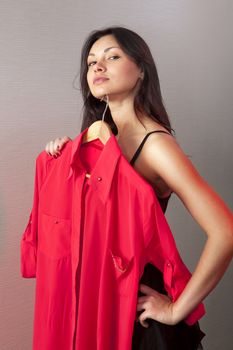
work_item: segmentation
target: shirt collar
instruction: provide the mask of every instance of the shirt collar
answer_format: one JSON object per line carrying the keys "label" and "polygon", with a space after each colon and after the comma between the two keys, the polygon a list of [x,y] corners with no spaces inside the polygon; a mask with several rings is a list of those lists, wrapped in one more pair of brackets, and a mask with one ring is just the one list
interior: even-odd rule
{"label": "shirt collar", "polygon": [[[89,183],[92,187],[102,199],[104,203],[105,203],[109,195],[110,190],[115,170],[119,159],[122,154],[121,150],[117,142],[117,140],[114,134],[112,134],[103,147],[99,157],[94,168],[91,173],[91,177],[89,179]],[[89,128],[87,128],[79,134],[72,142],[72,146],[70,162],[70,170],[67,180],[73,175],[74,169],[76,174],[86,173],[86,171],[79,159],[78,154],[79,156],[80,147],[82,143],[82,138]]]}

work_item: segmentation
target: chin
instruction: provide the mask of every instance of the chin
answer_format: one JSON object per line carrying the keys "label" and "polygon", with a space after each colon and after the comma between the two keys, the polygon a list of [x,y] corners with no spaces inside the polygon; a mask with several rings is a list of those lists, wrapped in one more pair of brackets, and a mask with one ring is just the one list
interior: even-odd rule
{"label": "chin", "polygon": [[92,93],[93,96],[97,99],[101,99],[107,94],[109,93],[107,92],[103,92],[99,93]]}

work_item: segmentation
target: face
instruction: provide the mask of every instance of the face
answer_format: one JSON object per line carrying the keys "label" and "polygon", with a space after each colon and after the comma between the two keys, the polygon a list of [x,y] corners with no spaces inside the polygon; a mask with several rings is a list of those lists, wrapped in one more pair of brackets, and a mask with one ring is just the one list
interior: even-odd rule
{"label": "face", "polygon": [[137,83],[140,78],[141,70],[131,58],[123,52],[113,35],[106,35],[96,41],[91,48],[87,60],[88,67],[87,76],[87,81],[92,95],[97,98],[101,98],[108,93],[109,99],[116,97],[134,95]]}

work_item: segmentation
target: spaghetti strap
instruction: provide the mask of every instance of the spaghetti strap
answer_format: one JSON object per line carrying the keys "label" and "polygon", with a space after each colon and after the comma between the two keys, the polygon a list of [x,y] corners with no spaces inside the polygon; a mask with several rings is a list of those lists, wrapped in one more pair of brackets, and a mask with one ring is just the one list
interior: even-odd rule
{"label": "spaghetti strap", "polygon": [[146,140],[150,134],[158,132],[156,133],[165,133],[171,135],[170,133],[162,130],[154,130],[156,131],[152,131],[147,134],[146,134],[141,143],[137,149],[133,157],[130,162],[131,165],[133,165],[139,155]]}

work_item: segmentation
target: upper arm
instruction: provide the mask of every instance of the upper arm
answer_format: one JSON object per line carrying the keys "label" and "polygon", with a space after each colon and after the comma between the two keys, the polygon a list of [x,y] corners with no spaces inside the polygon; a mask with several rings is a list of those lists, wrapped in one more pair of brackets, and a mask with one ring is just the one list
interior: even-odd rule
{"label": "upper arm", "polygon": [[206,232],[207,234],[211,232],[221,232],[224,228],[227,230],[232,232],[232,217],[230,211],[222,200],[200,175],[197,170],[189,159],[184,153],[176,141],[172,136],[166,135],[159,137],[151,135],[146,145],[146,149],[145,156],[147,160],[155,174],[159,175],[177,195],[191,214]]}

